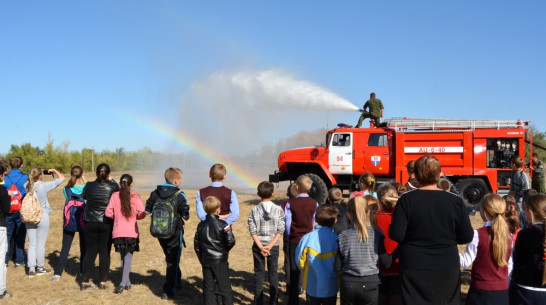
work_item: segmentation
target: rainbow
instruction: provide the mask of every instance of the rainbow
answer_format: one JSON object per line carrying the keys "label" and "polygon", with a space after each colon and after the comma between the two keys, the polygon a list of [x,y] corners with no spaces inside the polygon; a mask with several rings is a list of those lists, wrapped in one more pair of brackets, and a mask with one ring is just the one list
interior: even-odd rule
{"label": "rainbow", "polygon": [[217,154],[213,153],[213,150],[200,143],[181,131],[172,128],[156,120],[148,120],[126,113],[120,113],[120,117],[129,123],[149,134],[162,139],[167,143],[201,162],[205,165],[210,167],[214,164],[219,163],[223,164],[227,167],[228,178],[232,178],[245,189],[250,190],[255,190],[259,182],[263,180],[247,172],[244,168],[230,160]]}

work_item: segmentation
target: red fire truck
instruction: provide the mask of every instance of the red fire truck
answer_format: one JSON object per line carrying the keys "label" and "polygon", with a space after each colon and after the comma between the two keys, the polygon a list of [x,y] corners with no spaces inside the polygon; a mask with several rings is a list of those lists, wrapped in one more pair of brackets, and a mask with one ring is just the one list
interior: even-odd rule
{"label": "red fire truck", "polygon": [[307,174],[313,181],[311,196],[321,202],[325,202],[328,189],[335,186],[343,190],[353,191],[357,186],[359,176],[368,171],[374,174],[379,183],[395,180],[405,184],[409,178],[406,168],[407,163],[425,155],[433,155],[440,161],[443,173],[458,186],[460,194],[467,206],[476,206],[487,192],[508,193],[511,169],[510,159],[517,154],[525,159],[525,141],[532,143],[532,136],[528,129],[530,122],[517,120],[509,121],[481,120],[427,119],[393,118],[385,121],[387,127],[377,128],[370,122],[370,128],[354,128],[343,126],[327,132],[325,144],[316,147],[293,149],[281,153],[278,158],[278,170],[268,178],[272,182],[295,180],[300,174]]}

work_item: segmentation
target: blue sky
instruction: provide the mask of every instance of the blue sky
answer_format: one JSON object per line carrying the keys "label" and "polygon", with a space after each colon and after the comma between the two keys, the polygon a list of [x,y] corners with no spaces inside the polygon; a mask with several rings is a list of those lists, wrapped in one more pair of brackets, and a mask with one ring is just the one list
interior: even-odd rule
{"label": "blue sky", "polygon": [[[169,151],[173,146],[147,130],[145,121],[158,120],[200,141],[221,143],[227,154],[248,152],[301,131],[333,126],[339,122],[356,123],[359,113],[318,109],[312,105],[261,104],[257,99],[269,100],[262,92],[240,99],[240,93],[230,92],[232,84],[219,84],[211,81],[211,75],[238,75],[242,70],[256,76],[265,71],[274,71],[294,81],[302,81],[334,93],[360,107],[373,90],[386,106],[385,117],[416,117],[474,119],[531,120],[540,131],[546,131],[544,100],[546,94],[546,1],[170,1],[11,1],[0,4],[0,100],[4,109],[3,136],[0,142],[0,154],[7,153],[11,144],[29,143],[42,148],[50,137],[57,146],[68,140],[70,150],[89,148],[114,150],[120,146],[132,151],[144,147]],[[250,138],[250,146],[236,144],[241,138]]]}

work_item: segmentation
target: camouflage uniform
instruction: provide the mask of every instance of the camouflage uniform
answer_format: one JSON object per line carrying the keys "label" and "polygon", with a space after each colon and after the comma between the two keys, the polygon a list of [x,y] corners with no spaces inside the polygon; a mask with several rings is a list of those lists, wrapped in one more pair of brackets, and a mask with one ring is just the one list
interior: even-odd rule
{"label": "camouflage uniform", "polygon": [[[356,126],[355,127],[357,128],[361,126],[362,122],[365,118],[370,118],[374,119],[375,123],[375,126],[378,127],[380,123],[380,119],[382,114],[382,109],[384,109],[383,105],[380,99],[372,98],[369,100],[364,104],[363,111]],[[369,112],[365,111],[368,106]]]}
{"label": "camouflage uniform", "polygon": [[532,188],[539,192],[540,193],[545,193],[546,189],[545,187],[544,174],[544,166],[542,161],[541,160],[537,160],[537,162],[533,163],[532,169],[533,173],[532,180]]}

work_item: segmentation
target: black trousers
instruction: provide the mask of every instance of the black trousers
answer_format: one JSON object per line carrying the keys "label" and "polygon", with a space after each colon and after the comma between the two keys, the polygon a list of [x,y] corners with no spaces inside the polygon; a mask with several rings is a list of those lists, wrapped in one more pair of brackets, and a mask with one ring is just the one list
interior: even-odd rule
{"label": "black trousers", "polygon": [[84,232],[86,248],[83,264],[83,275],[82,282],[89,282],[90,277],[97,254],[99,255],[99,282],[107,282],[110,265],[110,256],[112,241],[112,224],[106,223],[85,223]]}
{"label": "black trousers", "polygon": [[266,262],[270,286],[270,293],[269,304],[273,305],[278,303],[278,269],[279,247],[278,245],[273,247],[270,252],[270,255],[266,257],[262,256],[260,250],[255,243],[252,248],[254,263],[254,270],[255,290],[254,299],[256,305],[262,305],[264,301],[264,281]]}
{"label": "black trousers", "polygon": [[357,281],[341,281],[340,290],[341,305],[369,305],[378,304],[378,295],[379,293],[377,276],[366,276]]}
{"label": "black trousers", "polygon": [[[285,280],[287,291],[288,294],[289,292],[290,280],[290,261],[289,245],[289,241],[287,236],[284,236],[283,241],[284,264]],[[298,282],[298,291],[302,290],[303,284],[303,273],[300,273],[300,276]]]}
{"label": "black trousers", "polygon": [[216,295],[221,299],[223,305],[233,305],[233,301],[231,285],[229,277],[229,266],[227,261],[216,264],[206,264],[202,265],[203,277],[203,285],[204,305],[217,304]]}
{"label": "black trousers", "polygon": [[299,293],[298,284],[301,272],[297,265],[296,257],[296,249],[298,245],[297,243],[289,243],[289,249],[290,271],[289,296],[288,297],[288,305],[299,305]]}
{"label": "black trousers", "polygon": [[165,282],[163,288],[163,292],[167,294],[169,297],[173,297],[175,293],[175,288],[176,284],[181,282],[181,271],[179,265],[182,248],[182,241],[183,233],[181,230],[179,234],[167,239],[162,239],[158,238],[159,243],[162,248],[164,253],[167,266],[166,269],[166,277]]}
{"label": "black trousers", "polygon": [[[67,262],[68,255],[76,232],[71,232],[63,229],[62,246],[60,254],[56,268],[54,274],[61,276],[63,272]],[[85,254],[86,250],[85,237],[83,230],[78,232],[79,234],[80,258],[80,268],[79,272],[83,274],[83,261]]]}

